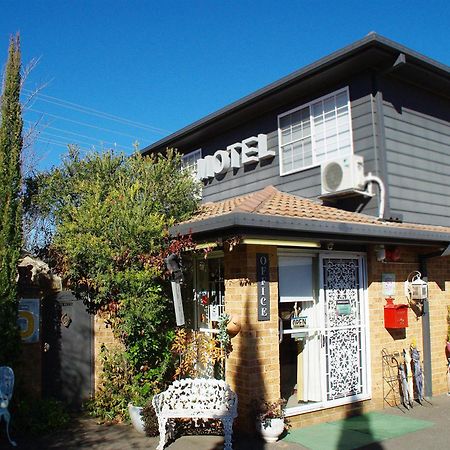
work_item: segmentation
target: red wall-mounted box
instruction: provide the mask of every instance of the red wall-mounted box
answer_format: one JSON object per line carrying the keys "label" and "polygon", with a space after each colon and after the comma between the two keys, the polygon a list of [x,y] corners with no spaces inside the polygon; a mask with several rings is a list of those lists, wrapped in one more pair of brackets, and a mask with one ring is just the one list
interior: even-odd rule
{"label": "red wall-mounted box", "polygon": [[384,314],[385,328],[390,329],[395,329],[404,328],[408,327],[408,305],[404,304],[394,305],[393,303],[393,299],[386,299],[387,303],[384,307]]}

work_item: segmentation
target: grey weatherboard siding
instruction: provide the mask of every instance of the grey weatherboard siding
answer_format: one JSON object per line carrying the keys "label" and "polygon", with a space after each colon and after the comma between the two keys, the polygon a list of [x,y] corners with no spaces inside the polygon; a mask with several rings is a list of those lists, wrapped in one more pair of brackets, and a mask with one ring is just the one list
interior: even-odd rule
{"label": "grey weatherboard siding", "polygon": [[[320,166],[283,176],[279,175],[278,134],[278,115],[347,86],[350,93],[353,147],[354,153],[364,157],[364,171],[380,177],[386,185],[385,217],[400,217],[403,221],[435,225],[449,225],[450,209],[450,73],[449,67],[374,33],[370,33],[363,39],[249,95],[147,147],[142,153],[165,151],[166,147],[174,147],[184,154],[201,148],[203,156],[212,155],[216,151],[260,133],[267,134],[269,150],[276,150],[272,161],[263,161],[252,167],[241,168],[205,183],[202,201],[219,201],[259,190],[270,184],[282,191],[311,199],[319,197],[321,193]],[[379,199],[377,194],[360,212],[377,216]],[[355,209],[358,203],[340,202],[337,206]]]}
{"label": "grey weatherboard siding", "polygon": [[450,226],[450,99],[392,80],[383,84],[383,105],[386,142],[387,169],[390,194],[390,205],[391,209],[402,213],[404,221],[445,226]]}
{"label": "grey weatherboard siding", "polygon": [[[318,166],[288,175],[280,176],[278,138],[278,115],[327,94],[347,85],[340,84],[316,93],[309,93],[308,97],[303,97],[285,106],[272,111],[248,123],[241,124],[232,131],[219,135],[197,147],[202,148],[203,156],[214,153],[217,149],[224,149],[229,145],[259,133],[265,133],[268,137],[268,148],[275,151],[276,157],[268,162],[264,162],[246,170],[242,167],[235,172],[230,171],[221,178],[206,183],[203,189],[203,202],[218,201],[259,190],[269,185],[273,185],[282,191],[308,198],[317,198],[321,193],[320,167]],[[373,121],[374,113],[370,91],[371,85],[369,75],[360,75],[352,82],[348,83],[350,95],[354,153],[364,156],[365,164],[365,171],[378,175],[374,149]],[[373,201],[364,211],[370,214],[377,214],[377,205]]]}

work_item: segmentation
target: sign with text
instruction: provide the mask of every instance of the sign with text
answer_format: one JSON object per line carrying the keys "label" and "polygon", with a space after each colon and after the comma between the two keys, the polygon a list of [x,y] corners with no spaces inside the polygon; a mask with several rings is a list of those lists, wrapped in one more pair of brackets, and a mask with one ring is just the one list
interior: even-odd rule
{"label": "sign with text", "polygon": [[382,273],[382,286],[383,296],[386,297],[391,297],[395,296],[395,273]]}
{"label": "sign with text", "polygon": [[307,325],[307,317],[305,316],[295,316],[291,318],[291,327],[292,329],[301,328],[305,328]]}
{"label": "sign with text", "polygon": [[337,299],[336,302],[336,311],[338,315],[350,315],[351,313],[351,307],[350,300],[348,299]]}
{"label": "sign with text", "polygon": [[260,134],[247,138],[242,141],[229,146],[224,150],[218,150],[212,155],[208,155],[197,160],[197,177],[199,180],[206,181],[225,174],[230,170],[236,170],[243,166],[255,164],[262,160],[273,159],[276,150],[268,149],[267,138],[267,134]]}
{"label": "sign with text", "polygon": [[21,298],[19,302],[18,324],[22,341],[25,343],[35,343],[39,342],[40,328],[39,326],[40,322],[40,301],[38,298],[28,299]]}
{"label": "sign with text", "polygon": [[270,291],[269,284],[270,280],[269,273],[269,258],[268,254],[258,253],[256,256],[256,273],[257,277],[258,297],[258,321],[266,321],[270,320]]}

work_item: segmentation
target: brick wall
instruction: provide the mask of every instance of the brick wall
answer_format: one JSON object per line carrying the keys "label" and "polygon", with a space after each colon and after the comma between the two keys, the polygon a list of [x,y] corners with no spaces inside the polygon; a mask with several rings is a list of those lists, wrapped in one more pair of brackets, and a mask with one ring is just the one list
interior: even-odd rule
{"label": "brick wall", "polygon": [[[233,350],[226,364],[226,380],[237,393],[239,400],[239,416],[237,422],[238,427],[251,430],[254,422],[249,413],[253,401],[262,398],[271,401],[278,399],[280,394],[278,329],[277,253],[275,247],[253,246],[240,245],[229,252],[225,252],[225,310],[234,317],[238,317],[241,323],[241,331],[232,341]],[[257,308],[256,253],[265,253],[269,255],[270,282],[270,321],[264,321],[258,322]]]}
{"label": "brick wall", "polygon": [[[225,308],[228,313],[239,318],[242,326],[241,331],[232,341],[233,350],[227,361],[226,380],[239,395],[239,411],[238,426],[248,430],[253,429],[249,410],[252,400],[264,397],[271,402],[280,396],[278,321],[277,248],[270,246],[250,246],[240,245],[230,252],[225,252]],[[291,424],[295,427],[344,418],[358,413],[383,408],[384,393],[388,388],[383,379],[382,349],[392,352],[408,349],[413,342],[420,351],[423,360],[422,318],[408,308],[409,327],[404,330],[387,330],[384,325],[384,307],[386,303],[382,288],[382,273],[395,273],[395,304],[407,304],[404,292],[404,282],[412,271],[419,270],[419,255],[429,253],[436,249],[419,247],[401,247],[400,252],[400,261],[392,263],[381,263],[376,260],[374,247],[369,247],[367,252],[368,274],[368,316],[370,355],[370,374],[372,385],[372,400],[298,415],[290,418]],[[450,303],[449,287],[450,279],[450,257],[428,259],[432,360],[433,396],[447,392],[445,346],[447,332],[447,307]],[[268,253],[270,260],[270,272],[271,320],[267,322],[257,322],[256,253]]]}
{"label": "brick wall", "polygon": [[120,344],[114,337],[112,330],[110,326],[106,325],[105,321],[100,314],[96,314],[94,320],[94,392],[96,392],[101,384],[101,380],[102,366],[101,360],[99,356],[101,351],[102,346],[104,345],[108,348],[118,347]]}

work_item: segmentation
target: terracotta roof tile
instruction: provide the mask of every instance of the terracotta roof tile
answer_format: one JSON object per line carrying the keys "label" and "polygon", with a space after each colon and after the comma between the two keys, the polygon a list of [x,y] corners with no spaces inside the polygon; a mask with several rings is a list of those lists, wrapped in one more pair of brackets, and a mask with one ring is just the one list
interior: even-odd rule
{"label": "terracotta roof tile", "polygon": [[274,186],[268,186],[262,190],[252,193],[218,202],[211,202],[203,204],[193,218],[183,223],[192,223],[236,212],[243,212],[268,216],[276,216],[309,219],[322,221],[355,223],[362,224],[418,230],[450,233],[450,227],[417,224],[380,221],[375,217],[359,213],[351,212],[323,205],[317,202],[297,196],[278,191]]}

